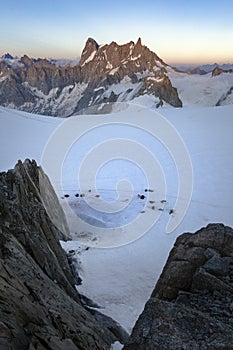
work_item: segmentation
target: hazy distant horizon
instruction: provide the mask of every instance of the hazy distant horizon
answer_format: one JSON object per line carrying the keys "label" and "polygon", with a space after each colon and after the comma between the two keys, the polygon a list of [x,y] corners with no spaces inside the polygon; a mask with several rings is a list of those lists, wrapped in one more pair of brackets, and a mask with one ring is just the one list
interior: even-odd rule
{"label": "hazy distant horizon", "polygon": [[92,37],[100,44],[107,44],[113,41],[122,44],[132,41],[136,42],[138,37],[142,37],[142,43],[147,46],[166,62],[178,64],[192,64],[196,65],[214,62],[227,63],[233,63],[233,48],[231,44],[233,33],[233,24],[232,20],[233,4],[232,0],[210,1],[190,0],[189,2],[182,0],[171,1],[167,0],[145,0],[141,3],[131,0],[126,1],[120,0],[111,4],[105,0],[94,1],[60,0],[56,1],[48,0],[33,1],[25,0],[9,0],[1,4],[0,43],[0,52],[4,53],[8,52],[15,56],[26,54],[31,57],[48,57],[73,59],[79,57],[88,37]]}
{"label": "hazy distant horizon", "polygon": [[[150,50],[155,52],[164,62],[172,66],[177,66],[189,68],[194,68],[198,66],[211,65],[217,64],[218,65],[224,65],[226,64],[233,65],[233,58],[232,61],[216,61],[212,60],[212,61],[195,62],[189,61],[191,62],[179,61],[176,62],[172,61],[168,61],[161,56],[157,52],[153,50],[149,47]],[[25,51],[24,52],[23,50],[21,54],[13,54],[13,53],[6,50],[1,52],[0,53],[0,57],[4,56],[5,54],[9,54],[15,58],[20,58],[26,55],[31,58],[34,59],[47,59],[60,60],[75,61],[79,61],[81,57],[81,52],[79,56],[73,57],[69,57],[61,56],[61,57],[41,55],[37,56],[32,56]],[[121,45],[126,44],[126,41],[125,43],[121,43]],[[144,45],[143,41],[142,40],[142,45]],[[83,48],[84,50],[85,42],[84,44]],[[100,45],[104,44],[104,43],[100,43]],[[106,44],[110,44],[110,41],[109,43],[105,43]]]}

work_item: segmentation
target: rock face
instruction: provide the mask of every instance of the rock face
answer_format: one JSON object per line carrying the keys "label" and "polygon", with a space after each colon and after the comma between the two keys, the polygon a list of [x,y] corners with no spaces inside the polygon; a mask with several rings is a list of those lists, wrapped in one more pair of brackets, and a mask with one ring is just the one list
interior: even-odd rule
{"label": "rock face", "polygon": [[77,113],[82,109],[105,102],[127,101],[144,94],[154,95],[156,102],[164,101],[175,107],[181,107],[182,103],[175,88],[171,84],[167,74],[167,69],[173,70],[155,54],[142,44],[140,37],[135,45],[133,41],[124,45],[119,45],[114,42],[108,45],[99,46],[94,39],[89,38],[82,53],[79,64],[72,66],[58,67],[50,61],[45,59],[32,60],[26,55],[17,60],[3,57],[0,62],[0,105],[7,107],[12,107],[30,112],[64,117]]}
{"label": "rock face", "polygon": [[[59,239],[67,239],[69,234],[65,218],[54,192],[47,177],[34,161],[25,161],[24,163],[19,162],[14,169],[0,174],[0,316],[0,350],[49,349],[53,350],[90,349],[108,349],[117,338],[113,333],[117,333],[116,325],[100,314],[92,314],[82,305],[80,297],[75,288],[80,281],[72,275],[67,258],[60,245]],[[41,196],[44,190],[47,196],[43,199],[48,205],[52,203],[54,207],[50,214],[56,218],[51,222]]]}
{"label": "rock face", "polygon": [[217,67],[213,69],[212,74],[213,77],[219,75],[223,73],[233,73],[233,69],[223,69],[217,66]]}
{"label": "rock face", "polygon": [[233,349],[233,233],[233,229],[220,224],[211,224],[194,234],[182,234],[177,240],[154,290],[135,326],[129,341],[123,350],[181,349],[185,350],[194,349]]}

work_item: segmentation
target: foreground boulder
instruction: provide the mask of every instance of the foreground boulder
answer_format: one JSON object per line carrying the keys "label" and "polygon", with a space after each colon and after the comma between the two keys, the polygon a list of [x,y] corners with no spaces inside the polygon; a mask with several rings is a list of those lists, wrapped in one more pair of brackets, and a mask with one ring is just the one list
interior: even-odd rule
{"label": "foreground boulder", "polygon": [[185,350],[196,349],[233,349],[233,229],[220,224],[211,224],[194,234],[187,233],[182,235],[177,239],[157,284],[134,328],[130,339],[123,350],[181,349]]}
{"label": "foreground boulder", "polygon": [[[51,185],[47,177],[34,161],[26,161],[17,164],[14,170],[8,171],[0,174],[0,350],[19,350],[24,349],[37,350],[109,349],[111,344],[118,339],[113,333],[117,331],[113,320],[108,327],[108,320],[99,314],[93,315],[83,307],[79,295],[74,286],[79,283],[79,279],[75,279],[71,273],[67,259],[59,243],[59,239],[67,239],[69,234],[65,218]],[[49,209],[53,222],[48,215]]]}

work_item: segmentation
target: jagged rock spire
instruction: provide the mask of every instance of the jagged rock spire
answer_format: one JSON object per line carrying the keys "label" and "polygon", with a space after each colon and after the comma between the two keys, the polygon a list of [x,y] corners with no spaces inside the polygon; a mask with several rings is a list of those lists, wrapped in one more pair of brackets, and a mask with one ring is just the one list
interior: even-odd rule
{"label": "jagged rock spire", "polygon": [[90,38],[89,37],[86,43],[83,51],[82,52],[80,61],[80,65],[83,65],[91,55],[98,50],[99,46],[97,42],[94,39]]}
{"label": "jagged rock spire", "polygon": [[134,47],[133,54],[134,57],[139,55],[140,54],[141,54],[143,47],[142,48],[141,38],[139,37]]}
{"label": "jagged rock spire", "polygon": [[24,57],[21,57],[20,61],[26,66],[24,67],[28,67],[27,68],[31,66],[32,66],[33,63],[31,59],[26,55],[22,56]]}
{"label": "jagged rock spire", "polygon": [[141,39],[140,37],[139,37],[135,46],[140,47],[142,46]]}

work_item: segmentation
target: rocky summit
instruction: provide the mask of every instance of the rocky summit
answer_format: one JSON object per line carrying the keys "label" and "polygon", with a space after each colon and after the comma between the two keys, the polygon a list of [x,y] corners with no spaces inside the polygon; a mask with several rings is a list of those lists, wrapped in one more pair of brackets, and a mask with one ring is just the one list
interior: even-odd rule
{"label": "rocky summit", "polygon": [[178,238],[154,290],[135,326],[130,339],[123,349],[128,350],[175,350],[188,350],[192,349],[201,350],[233,349],[233,233],[233,229],[222,224],[211,224],[194,234],[186,233]]}
{"label": "rocky summit", "polygon": [[67,350],[90,349],[109,350],[111,344],[119,339],[122,343],[127,335],[112,319],[90,309],[82,303],[82,298],[76,290],[75,285],[80,283],[80,277],[72,275],[69,263],[70,257],[66,256],[60,245],[59,240],[69,239],[69,233],[65,217],[51,184],[41,168],[36,165],[35,161],[18,162],[14,169],[7,172],[0,173],[0,325],[0,350],[7,350],[46,350]]}
{"label": "rocky summit", "polygon": [[114,42],[100,46],[94,39],[88,38],[79,63],[74,66],[58,66],[48,59],[32,59],[25,55],[19,59],[15,59],[8,55],[3,56],[0,61],[0,105],[7,107],[23,110],[27,112],[66,117],[77,113],[91,106],[99,105],[103,103],[128,101],[146,94],[154,96],[155,100],[155,106],[161,106],[164,102],[175,107],[181,107],[182,103],[166,72],[173,69],[148,48],[142,44],[140,37],[136,43],[131,42],[121,46]]}

